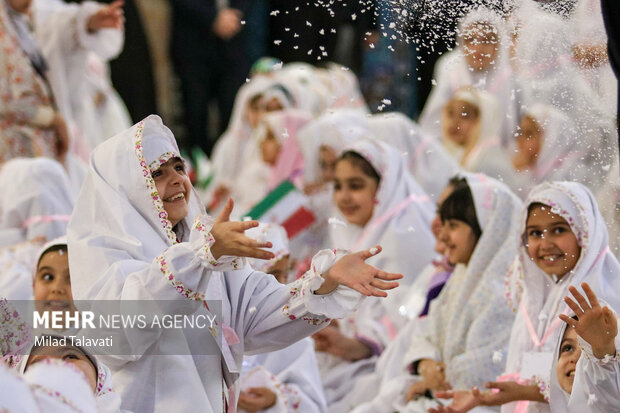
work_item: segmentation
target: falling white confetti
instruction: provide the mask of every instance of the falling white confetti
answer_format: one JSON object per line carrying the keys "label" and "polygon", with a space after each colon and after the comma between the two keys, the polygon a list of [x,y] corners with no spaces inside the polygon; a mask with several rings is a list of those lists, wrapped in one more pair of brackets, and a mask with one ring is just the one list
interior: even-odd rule
{"label": "falling white confetti", "polygon": [[407,232],[415,232],[415,229],[414,228],[410,226],[410,228],[409,226],[407,230],[409,231]]}
{"label": "falling white confetti", "polygon": [[335,217],[330,217],[328,220],[328,224],[330,225],[337,226],[341,226],[346,227],[347,225],[347,223]]}
{"label": "falling white confetti", "polygon": [[503,358],[503,355],[501,351],[494,351],[492,360],[493,358],[493,363],[497,364],[501,362]]}
{"label": "falling white confetti", "polygon": [[312,24],[308,21],[306,21],[306,25],[310,27],[312,27]]}
{"label": "falling white confetti", "polygon": [[370,254],[372,255],[376,255],[378,252],[379,251],[378,248],[374,247],[370,249]]}
{"label": "falling white confetti", "polygon": [[589,394],[588,399],[587,405],[588,404],[590,406],[597,402],[597,398],[595,394]]}
{"label": "falling white confetti", "polygon": [[538,319],[540,322],[544,322],[548,317],[545,313],[540,313],[538,317]]}
{"label": "falling white confetti", "polygon": [[356,20],[357,16],[355,13],[351,15],[351,19],[354,21]]}
{"label": "falling white confetti", "polygon": [[245,25],[246,23],[246,21],[244,20],[242,20],[240,21],[241,25]]}
{"label": "falling white confetti", "polygon": [[282,40],[274,40],[273,42],[274,44],[279,46],[282,42]]}
{"label": "falling white confetti", "polygon": [[382,99],[382,101],[381,102],[386,105],[391,105],[392,101],[391,103],[391,100],[386,98],[387,99]]}
{"label": "falling white confetti", "polygon": [[250,307],[248,310],[249,313],[252,314],[256,312],[257,311],[256,307],[252,306],[254,307]]}

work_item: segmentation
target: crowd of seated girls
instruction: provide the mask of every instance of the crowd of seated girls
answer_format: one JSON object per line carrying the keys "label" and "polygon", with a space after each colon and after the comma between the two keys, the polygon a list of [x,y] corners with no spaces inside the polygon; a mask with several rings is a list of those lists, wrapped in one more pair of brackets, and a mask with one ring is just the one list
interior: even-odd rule
{"label": "crowd of seated girls", "polygon": [[[434,89],[418,123],[399,113],[369,114],[354,75],[333,64],[321,69],[305,64],[265,65],[239,91],[228,129],[215,146],[206,179],[191,185],[192,164],[180,154],[175,136],[154,114],[91,148],[88,170],[72,170],[62,156],[2,160],[0,210],[0,351],[1,411],[84,411],[331,412],[614,412],[620,395],[620,343],[617,336],[620,293],[618,186],[617,148],[608,149],[617,137],[612,111],[602,104],[611,88],[601,88],[595,76],[603,76],[607,64],[597,45],[567,36],[569,21],[526,0],[503,15],[482,6],[474,9],[460,21],[458,46],[439,60]],[[34,300],[36,312],[80,311],[80,300],[157,300],[163,312],[174,313],[177,303],[196,302],[195,314],[212,314],[208,302],[221,301],[221,322],[216,329],[184,335],[168,332],[141,335],[132,342],[137,355],[94,354],[86,347],[35,343],[29,320],[13,308],[12,300]],[[313,218],[293,231],[283,212],[245,219],[249,212],[276,199],[287,213],[300,206]],[[157,349],[181,342],[192,355],[160,355]],[[73,331],[51,330],[43,336],[59,339]],[[570,21],[585,19],[583,0]],[[290,196],[277,198],[284,182]],[[213,343],[216,355],[201,351]],[[47,134],[52,125],[37,126]]]}

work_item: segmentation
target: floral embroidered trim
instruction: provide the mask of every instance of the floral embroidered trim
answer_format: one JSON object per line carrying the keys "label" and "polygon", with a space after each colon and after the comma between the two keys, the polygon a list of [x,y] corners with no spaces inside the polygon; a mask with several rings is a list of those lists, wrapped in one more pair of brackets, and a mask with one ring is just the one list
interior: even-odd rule
{"label": "floral embroidered trim", "polygon": [[157,159],[152,162],[148,165],[149,170],[151,173],[158,169],[169,160],[172,158],[176,157],[181,158],[181,156],[180,155],[173,152],[166,152],[163,154]]}
{"label": "floral embroidered trim", "polygon": [[[215,243],[215,239],[210,231],[214,224],[214,219],[209,215],[200,215],[196,217],[193,225],[194,229],[202,234],[204,238],[205,248],[204,250],[208,263],[214,267],[220,266],[224,264],[231,264],[234,270],[241,268],[244,261],[242,258],[235,258],[229,262],[218,262],[212,254],[210,248]],[[202,222],[203,218],[207,220],[207,224]]]}
{"label": "floral embroidered trim", "polygon": [[538,376],[533,376],[531,381],[533,385],[534,384],[537,385],[540,393],[544,398],[544,400],[548,403],[549,403],[550,393],[550,388],[546,381],[542,378]]}
{"label": "floral embroidered trim", "polygon": [[[56,399],[62,403],[69,407],[73,410],[77,412],[83,411],[76,406],[59,391],[53,390],[38,384],[30,384],[29,386],[36,391],[40,391],[51,397]],[[37,366],[42,365],[60,366],[71,369],[75,372],[90,386],[88,383],[88,379],[85,373],[70,363],[64,362],[63,360],[55,358],[46,358],[37,363]]]}
{"label": "floral embroidered trim", "polygon": [[5,299],[0,299],[0,323],[2,324],[3,336],[0,336],[0,351],[3,356],[2,359],[11,367],[17,366],[23,357],[23,353],[32,343],[34,338],[31,330],[27,323],[22,319],[18,311]]}
{"label": "floral embroidered trim", "polygon": [[163,205],[163,202],[158,192],[150,171],[143,154],[142,139],[142,135],[144,128],[144,120],[137,125],[137,128],[134,143],[134,148],[138,161],[140,167],[141,167],[146,186],[149,193],[159,220],[169,240],[173,245],[178,243],[177,239],[167,213]]}
{"label": "floral embroidered trim", "polygon": [[112,388],[108,387],[104,389],[103,386],[106,380],[107,376],[107,375],[104,368],[100,365],[99,365],[97,370],[98,370],[97,386],[96,391],[96,397],[100,396],[113,392]]}
{"label": "floral embroidered trim", "polygon": [[185,287],[183,283],[175,278],[168,268],[168,265],[165,258],[165,252],[157,257],[156,256],[156,260],[159,264],[161,272],[163,273],[167,281],[175,288],[178,293],[187,298],[191,300],[200,301],[204,301],[206,296],[202,293]]}
{"label": "floral embroidered trim", "polygon": [[[309,279],[320,275],[317,270],[314,264],[312,264],[310,270],[303,276],[291,284],[289,291],[290,297],[289,301],[300,300],[305,295],[306,291],[303,284]],[[312,316],[306,315],[301,318],[311,325],[320,325],[331,320],[322,316]],[[290,313],[290,304],[283,305],[282,311],[285,316],[291,320],[297,319],[296,316]]]}

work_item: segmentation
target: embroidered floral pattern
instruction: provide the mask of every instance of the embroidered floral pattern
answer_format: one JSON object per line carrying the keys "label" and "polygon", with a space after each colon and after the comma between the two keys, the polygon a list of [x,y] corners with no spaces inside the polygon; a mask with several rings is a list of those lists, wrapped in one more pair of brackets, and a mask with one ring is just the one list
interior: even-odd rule
{"label": "embroidered floral pattern", "polygon": [[[290,298],[289,302],[297,301],[302,299],[306,292],[304,286],[304,282],[313,277],[320,276],[314,264],[313,264],[308,272],[303,276],[291,284],[289,290]],[[319,325],[331,321],[322,316],[315,316],[308,314],[300,318],[311,325]],[[291,313],[290,304],[283,305],[282,311],[285,316],[291,320],[298,319],[295,315]]]}
{"label": "embroidered floral pattern", "polygon": [[[33,390],[41,392],[59,401],[63,404],[69,407],[73,410],[77,412],[83,411],[76,406],[65,396],[61,392],[54,390],[48,388],[37,384],[30,384],[30,386]],[[64,362],[63,360],[55,358],[47,358],[38,362],[36,366],[43,365],[60,366],[71,369],[75,372],[88,384],[88,379],[84,372],[76,367],[70,363]]]}
{"label": "embroidered floral pattern", "polygon": [[186,287],[181,281],[177,280],[168,267],[165,257],[165,253],[157,257],[156,260],[159,264],[161,272],[162,272],[166,279],[175,289],[178,293],[187,298],[191,300],[200,301],[204,301],[206,296],[202,293],[191,289]]}
{"label": "embroidered floral pattern", "polygon": [[148,165],[149,171],[152,173],[172,158],[177,157],[181,157],[180,155],[173,152],[166,152],[160,156],[159,157],[159,158],[155,160]]}
{"label": "embroidered floral pattern", "polygon": [[33,340],[32,332],[30,328],[17,311],[5,298],[0,301],[0,322],[4,335],[0,337],[0,352],[3,356],[3,360],[11,367],[15,367],[20,362],[23,357],[23,352],[29,347]]}

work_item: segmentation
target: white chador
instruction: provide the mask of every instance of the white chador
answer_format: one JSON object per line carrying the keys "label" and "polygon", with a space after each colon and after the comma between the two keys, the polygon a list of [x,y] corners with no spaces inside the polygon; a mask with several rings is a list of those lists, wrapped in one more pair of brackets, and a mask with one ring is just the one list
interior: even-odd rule
{"label": "white chador", "polygon": [[[557,376],[557,367],[562,341],[566,328],[570,328],[564,322],[555,347],[553,367],[551,371],[550,402],[551,413],[605,413],[620,412],[618,401],[620,397],[620,345],[620,338],[616,336],[615,341],[616,354],[607,356],[599,360],[593,353],[592,346],[578,335],[578,343],[581,350],[581,355],[577,363],[571,394],[567,393],[560,385]],[[605,302],[601,302],[601,306],[605,306]]]}
{"label": "white chador", "polygon": [[519,119],[519,92],[520,88],[510,64],[509,49],[510,40],[501,17],[494,12],[484,7],[480,7],[466,15],[459,24],[459,43],[463,42],[463,37],[478,24],[489,26],[498,39],[497,54],[490,68],[481,72],[477,72],[469,66],[466,60],[462,46],[444,55],[438,62],[434,77],[438,81],[431,92],[420,118],[420,124],[423,130],[433,136],[441,136],[440,120],[443,108],[456,91],[465,86],[471,86],[493,95],[504,111],[504,116],[500,118],[500,134],[502,146],[510,148],[513,134]]}
{"label": "white chador", "polygon": [[[525,231],[527,216],[527,207],[533,203],[541,203],[551,207],[551,212],[565,219],[569,224],[581,248],[581,254],[575,267],[556,283],[530,260],[525,246],[521,246],[510,271],[507,276],[507,296],[517,315],[512,329],[506,367],[506,374],[519,376],[522,372],[526,353],[552,353],[561,330],[561,323],[557,317],[567,308],[563,301],[570,285],[579,287],[582,282],[587,282],[601,299],[609,303],[612,309],[617,309],[620,305],[620,265],[609,249],[607,229],[593,196],[587,188],[580,184],[572,182],[553,182],[539,185],[532,190],[526,201],[517,236],[520,240]],[[531,402],[527,408],[527,412],[549,412],[549,404]],[[549,377],[546,373],[551,370],[551,362],[538,379],[545,381],[548,389]],[[515,411],[515,403],[502,406],[502,413],[511,413]]]}
{"label": "white chador", "polygon": [[67,176],[61,165],[53,159],[43,158],[17,158],[6,163],[0,173],[0,187],[4,193],[0,200],[0,248],[0,268],[0,297],[16,300],[32,299],[32,276],[38,253],[41,247],[45,242],[65,235],[68,221],[72,212],[75,199]]}
{"label": "white chador", "polygon": [[397,148],[407,160],[407,166],[409,171],[425,192],[434,200],[438,198],[449,181],[460,169],[458,164],[433,136],[423,133],[420,127],[413,121],[403,114],[399,113],[390,113],[386,114],[375,115],[368,119],[368,126],[373,132],[373,136]]}
{"label": "white chador", "polygon": [[[160,164],[180,155],[173,135],[157,116],[152,115],[128,130],[108,140],[96,148],[91,156],[89,173],[76,203],[76,209],[68,230],[73,295],[75,299],[122,300],[157,300],[163,311],[174,311],[176,302],[196,302],[196,314],[209,314],[213,302],[220,302],[222,313],[218,327],[180,336],[171,330],[143,331],[132,340],[135,356],[107,356],[102,359],[114,371],[114,382],[123,397],[123,409],[142,412],[159,412],[200,410],[210,412],[234,411],[239,390],[238,379],[244,353],[255,354],[281,349],[319,330],[328,317],[344,317],[359,304],[361,295],[343,286],[324,297],[312,294],[322,282],[321,276],[343,253],[323,250],[314,257],[312,270],[293,284],[282,286],[271,276],[251,270],[242,259],[225,256],[216,261],[209,251],[215,240],[209,233],[213,220],[204,214],[195,192],[191,190],[188,216],[173,229],[151,174]],[[192,355],[153,355],[173,342]],[[211,355],[203,355],[206,348],[220,349]]]}
{"label": "white chador", "polygon": [[426,358],[444,362],[446,366],[446,379],[454,389],[468,389],[474,386],[483,386],[485,382],[493,379],[502,369],[504,363],[495,361],[493,357],[494,352],[502,353],[506,348],[511,325],[514,318],[510,310],[504,304],[502,275],[508,270],[510,259],[516,253],[516,241],[510,236],[515,229],[519,212],[522,206],[521,202],[505,185],[483,175],[466,174],[466,178],[474,200],[476,213],[482,232],[468,265],[459,264],[437,298],[431,304],[428,317],[411,320],[386,352],[389,357],[382,358],[378,364],[386,376],[380,378],[380,390],[374,399],[357,407],[354,413],[401,411],[411,413],[426,412],[428,407],[436,406],[435,402],[424,398],[407,403],[405,397],[409,386],[421,378],[408,372],[408,368],[412,362]]}
{"label": "white chador", "polygon": [[299,341],[284,349],[268,353],[244,357],[243,366],[243,373],[241,379],[241,390],[245,391],[250,388],[266,387],[275,393],[277,398],[275,405],[267,409],[260,410],[266,413],[325,413],[327,408],[318,370],[313,341],[307,338]]}
{"label": "white chador", "polygon": [[116,93],[111,87],[107,73],[97,77],[100,81],[107,85],[102,94],[103,99],[98,107],[92,96],[93,67],[89,67],[89,57],[92,53],[102,63],[114,58],[122,51],[124,42],[124,31],[116,29],[102,29],[91,34],[87,29],[87,23],[90,17],[104,6],[90,0],[81,4],[67,4],[59,0],[34,0],[33,5],[35,36],[49,65],[48,79],[52,87],[59,110],[68,121],[74,122],[78,129],[73,129],[72,138],[78,138],[79,143],[74,143],[73,150],[85,156],[98,142],[112,135],[102,137],[100,131],[113,134],[130,127],[130,122],[126,109]]}

